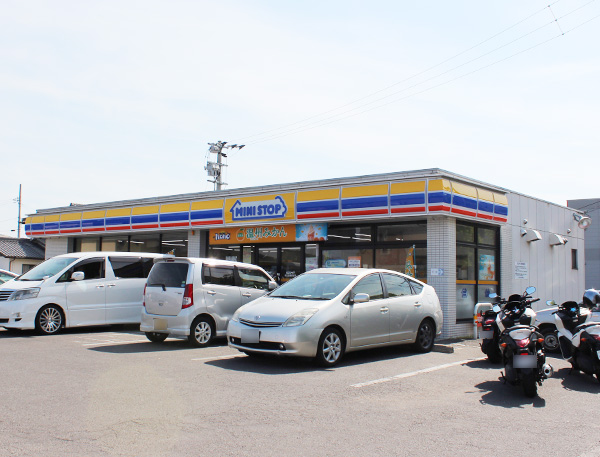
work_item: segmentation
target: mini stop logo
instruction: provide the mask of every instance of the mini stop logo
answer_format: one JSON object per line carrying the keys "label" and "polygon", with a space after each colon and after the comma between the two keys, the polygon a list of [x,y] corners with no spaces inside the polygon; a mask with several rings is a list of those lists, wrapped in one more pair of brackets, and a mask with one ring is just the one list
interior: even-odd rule
{"label": "mini stop logo", "polygon": [[232,220],[237,221],[241,221],[265,219],[279,219],[285,217],[288,209],[284,200],[281,196],[277,196],[273,200],[269,200],[250,202],[242,202],[238,199],[230,210],[232,216]]}

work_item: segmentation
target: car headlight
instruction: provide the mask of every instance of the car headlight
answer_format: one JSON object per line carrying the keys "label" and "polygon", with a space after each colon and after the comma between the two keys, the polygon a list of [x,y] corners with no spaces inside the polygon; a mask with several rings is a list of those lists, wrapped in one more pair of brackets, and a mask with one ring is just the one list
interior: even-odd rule
{"label": "car headlight", "polygon": [[19,300],[35,298],[37,297],[40,291],[40,288],[31,288],[27,289],[24,289],[13,292],[9,298],[9,300]]}
{"label": "car headlight", "polygon": [[287,321],[282,325],[286,327],[300,326],[305,324],[318,310],[317,308],[308,308],[310,309],[305,309],[296,313],[286,320]]}

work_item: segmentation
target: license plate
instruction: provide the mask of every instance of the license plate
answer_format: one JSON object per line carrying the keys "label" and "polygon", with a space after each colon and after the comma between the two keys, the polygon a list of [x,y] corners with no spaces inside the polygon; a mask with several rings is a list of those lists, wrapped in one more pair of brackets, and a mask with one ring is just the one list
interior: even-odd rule
{"label": "license plate", "polygon": [[537,359],[536,355],[515,355],[513,362],[514,368],[537,368]]}
{"label": "license plate", "polygon": [[167,320],[165,319],[154,319],[154,330],[157,331],[163,331],[167,330]]}
{"label": "license plate", "polygon": [[252,344],[259,343],[260,335],[260,331],[257,329],[242,329],[241,336],[241,342],[243,343],[247,343]]}
{"label": "license plate", "polygon": [[493,330],[482,330],[480,333],[480,338],[485,339],[492,339],[494,334]]}

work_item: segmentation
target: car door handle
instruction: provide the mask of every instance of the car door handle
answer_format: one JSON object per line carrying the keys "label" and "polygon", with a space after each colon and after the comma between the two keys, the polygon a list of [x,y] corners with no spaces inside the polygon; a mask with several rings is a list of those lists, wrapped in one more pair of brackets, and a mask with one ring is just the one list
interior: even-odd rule
{"label": "car door handle", "polygon": [[247,297],[248,297],[248,298],[252,296],[250,293],[243,293],[242,296]]}
{"label": "car door handle", "polygon": [[422,304],[418,302],[417,301],[414,305],[416,308],[417,306],[417,308],[422,306]]}
{"label": "car door handle", "polygon": [[216,295],[217,292],[212,290],[208,290],[207,293],[210,295]]}
{"label": "car door handle", "polygon": [[96,285],[96,288],[103,288],[106,286],[103,284],[99,284],[101,285]]}
{"label": "car door handle", "polygon": [[115,284],[108,284],[107,287],[111,288],[109,287],[114,287],[117,285]]}
{"label": "car door handle", "polygon": [[388,312],[389,310],[390,309],[386,307],[382,307],[380,310],[381,313],[384,314]]}

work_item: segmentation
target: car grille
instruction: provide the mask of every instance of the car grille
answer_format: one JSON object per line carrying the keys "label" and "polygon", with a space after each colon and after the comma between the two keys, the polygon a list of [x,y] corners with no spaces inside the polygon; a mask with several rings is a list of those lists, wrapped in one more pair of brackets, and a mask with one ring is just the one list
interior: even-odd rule
{"label": "car grille", "polygon": [[0,292],[0,301],[7,301],[10,296],[15,291],[11,290],[3,290],[1,291]]}
{"label": "car grille", "polygon": [[240,319],[240,323],[251,327],[260,328],[266,328],[279,327],[283,324],[282,323],[276,322],[256,322],[243,319]]}

